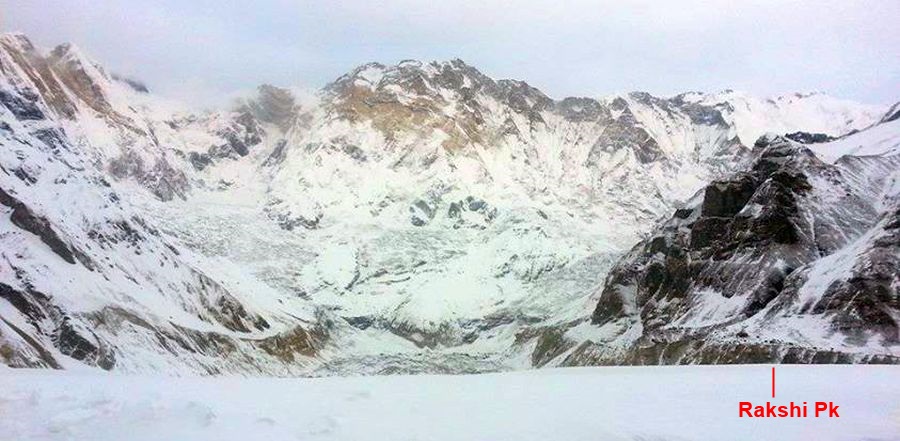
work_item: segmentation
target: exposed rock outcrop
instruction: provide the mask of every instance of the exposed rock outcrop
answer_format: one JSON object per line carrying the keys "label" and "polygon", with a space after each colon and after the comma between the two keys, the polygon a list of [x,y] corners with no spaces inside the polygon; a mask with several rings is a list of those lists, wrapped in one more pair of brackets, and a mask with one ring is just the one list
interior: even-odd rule
{"label": "exposed rock outcrop", "polygon": [[[897,208],[883,209],[897,203],[890,186],[900,166],[900,157],[846,158],[833,165],[822,162],[807,149],[784,138],[771,138],[759,141],[757,159],[750,170],[723,181],[713,182],[688,205],[633,249],[608,275],[591,321],[606,336],[600,341],[587,341],[567,355],[563,364],[743,363],[768,362],[898,362],[898,290],[900,278],[896,232]],[[820,342],[811,344],[801,331],[785,334],[781,329],[805,329],[805,323],[817,323]],[[873,343],[882,349],[872,354]]]}

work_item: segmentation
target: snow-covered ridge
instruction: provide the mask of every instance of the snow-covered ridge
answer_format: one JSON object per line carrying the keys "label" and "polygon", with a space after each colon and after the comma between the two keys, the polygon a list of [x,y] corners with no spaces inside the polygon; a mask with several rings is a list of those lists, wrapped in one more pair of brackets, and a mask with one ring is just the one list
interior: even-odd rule
{"label": "snow-covered ridge", "polygon": [[[810,95],[785,104],[738,106],[739,98],[684,95],[664,99],[640,92],[605,99],[573,98],[554,100],[523,81],[495,80],[459,60],[429,63],[405,61],[393,66],[368,63],[340,77],[312,97],[267,85],[226,111],[196,112],[113,76],[70,44],[42,53],[22,35],[0,36],[0,188],[4,192],[0,231],[0,357],[12,366],[69,367],[79,363],[126,371],[297,374],[478,371],[540,366],[560,355],[560,332],[588,318],[598,299],[592,297],[619,256],[708,183],[746,165],[754,156],[746,137],[761,129],[759,121],[779,121],[776,129],[819,131],[837,136],[883,119],[863,107]],[[790,119],[796,107],[806,109],[803,118]]]}
{"label": "snow-covered ridge", "polygon": [[708,94],[690,94],[684,97],[689,101],[713,106],[722,110],[727,121],[735,126],[739,137],[745,145],[749,145],[766,132],[772,132],[782,134],[800,130],[813,133],[822,133],[836,137],[871,126],[884,116],[887,110],[884,106],[866,105],[833,97],[821,92],[807,93],[795,93],[765,98],[758,98],[745,93],[729,90]]}
{"label": "snow-covered ridge", "polygon": [[884,156],[900,154],[900,119],[889,119],[890,112],[885,116],[884,121],[866,130],[831,142],[811,146],[812,151],[826,161],[832,163],[845,156]]}
{"label": "snow-covered ridge", "polygon": [[895,301],[900,285],[900,185],[900,158],[895,139],[900,129],[892,120],[829,143],[802,145],[776,135],[758,140],[755,163],[746,170],[713,183],[636,246],[613,268],[603,287],[590,326],[573,327],[562,339],[571,351],[558,358],[562,364],[631,363],[789,362],[848,362],[893,363],[900,361],[900,311]]}

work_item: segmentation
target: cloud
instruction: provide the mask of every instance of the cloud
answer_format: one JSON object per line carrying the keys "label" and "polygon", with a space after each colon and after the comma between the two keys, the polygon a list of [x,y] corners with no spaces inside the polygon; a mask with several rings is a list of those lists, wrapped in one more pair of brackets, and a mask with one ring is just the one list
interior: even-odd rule
{"label": "cloud", "polygon": [[869,102],[889,103],[900,99],[900,29],[895,22],[900,13],[897,0],[854,2],[827,0],[805,2],[764,0],[742,2],[702,0],[668,1],[617,0],[613,1],[574,0],[462,1],[427,2],[419,0],[356,1],[212,1],[140,0],[114,1],[35,0],[3,2],[4,29],[24,31],[45,45],[71,40],[111,68],[143,79],[163,94],[208,102],[235,90],[252,88],[261,82],[317,88],[357,65],[370,61],[392,62],[407,58],[432,59],[462,58],[493,76],[523,79],[552,95],[599,95],[638,89],[666,95],[686,90],[716,90],[730,87],[764,95],[800,90],[825,90],[833,94]]}

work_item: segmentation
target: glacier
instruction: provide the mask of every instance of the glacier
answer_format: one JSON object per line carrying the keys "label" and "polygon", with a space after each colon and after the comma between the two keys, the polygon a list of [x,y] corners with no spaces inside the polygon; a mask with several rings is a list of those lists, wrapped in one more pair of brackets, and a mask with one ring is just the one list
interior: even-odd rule
{"label": "glacier", "polygon": [[[553,99],[521,80],[494,80],[461,60],[362,65],[314,92],[264,85],[226,109],[202,110],[158,97],[138,82],[115,75],[71,44],[39,49],[23,34],[0,35],[0,209],[0,361],[9,366],[73,369],[88,366],[125,373],[273,375],[277,376],[412,373],[469,373],[600,362],[592,343],[622,337],[634,341],[644,332],[643,323],[613,331],[591,322],[611,270],[678,210],[698,203],[698,192],[753,165],[760,151],[753,145],[763,134],[804,131],[826,135],[832,143],[807,146],[834,161],[845,155],[889,157],[897,152],[896,109],[850,102],[819,93],[760,98],[733,91],[657,97],[640,91],[607,97]],[[896,345],[861,348],[868,355],[895,354]],[[787,326],[781,332],[807,339],[805,331]],[[729,305],[703,304],[697,307],[728,311]],[[863,231],[852,227],[846,239],[856,239]]]}

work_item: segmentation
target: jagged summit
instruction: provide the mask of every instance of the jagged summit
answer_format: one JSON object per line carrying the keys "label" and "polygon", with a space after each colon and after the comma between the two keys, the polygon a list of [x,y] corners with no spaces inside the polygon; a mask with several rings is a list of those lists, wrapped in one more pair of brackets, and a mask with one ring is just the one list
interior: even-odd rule
{"label": "jagged summit", "polygon": [[[868,143],[866,130],[844,140],[808,147],[776,134],[758,140],[756,160],[746,169],[711,184],[630,251],[608,275],[592,319],[599,328],[595,338],[572,353],[567,364],[606,363],[613,359],[636,363],[784,362],[793,363],[898,363],[898,303],[894,301],[900,276],[895,266],[900,256],[897,239],[897,180],[900,157],[893,151],[872,152],[862,157],[834,153],[856,142]],[[641,333],[628,332],[638,326]]]}
{"label": "jagged summit", "polygon": [[19,32],[8,32],[6,33],[0,33],[0,43],[6,44],[24,51],[31,51],[36,49],[33,44],[26,34]]}
{"label": "jagged summit", "polygon": [[536,101],[548,103],[553,102],[543,92],[523,81],[508,79],[493,80],[476,68],[457,58],[446,61],[435,61],[427,62],[415,60],[405,60],[393,65],[387,65],[375,62],[364,64],[343,75],[325,87],[325,90],[339,93],[347,91],[350,87],[364,87],[377,90],[401,90],[407,93],[422,96],[434,94],[443,96],[449,93],[458,93],[464,98],[473,96],[479,92],[501,99],[505,96],[516,95],[527,96]]}
{"label": "jagged summit", "polygon": [[65,42],[67,43],[61,43],[51,50],[49,54],[53,57],[64,62],[70,61],[75,62],[89,64],[94,64],[93,62],[87,63],[87,58],[79,47],[71,43]]}
{"label": "jagged summit", "polygon": [[[687,243],[698,256],[722,250],[743,238],[722,228],[757,230],[779,225],[791,199],[776,184],[793,185],[790,177],[763,170],[731,197],[730,177],[751,165],[760,151],[748,148],[763,132],[826,134],[826,140],[857,128],[858,134],[809,147],[841,165],[825,166],[807,181],[828,180],[833,167],[861,184],[878,168],[866,165],[896,150],[897,120],[866,128],[885,117],[885,111],[818,95],[779,102],[733,92],[662,97],[640,92],[605,98],[573,97],[555,100],[523,81],[493,79],[461,60],[362,64],[309,98],[299,91],[265,84],[229,109],[196,112],[159,100],[149,91],[112,74],[69,44],[41,53],[23,36],[5,35],[0,38],[0,213],[11,218],[0,227],[0,362],[16,366],[61,367],[78,363],[118,370],[206,373],[467,372],[559,364],[571,354],[572,344],[597,334],[588,320],[598,300],[592,297],[618,259],[639,240],[656,231],[657,221],[699,205],[698,192],[716,183],[709,214],[697,220],[695,236],[678,229],[671,237]],[[747,208],[747,219],[730,216],[747,190],[757,192],[761,209]],[[621,280],[653,284],[659,268],[648,264],[646,278],[630,272]],[[626,313],[608,322],[631,323],[639,317]],[[809,205],[795,197],[801,214],[812,216]],[[851,189],[862,197],[877,193],[862,187]],[[871,219],[871,203],[858,213]],[[859,351],[875,354],[886,352],[876,347]],[[583,360],[601,360],[582,350]],[[815,224],[815,235],[830,228]],[[847,240],[861,229],[845,230]]]}
{"label": "jagged summit", "polygon": [[459,58],[443,61],[425,61],[410,59],[403,60],[395,64],[386,64],[379,62],[371,62],[360,65],[338,78],[333,82],[338,83],[346,79],[360,79],[373,85],[385,77],[389,79],[411,75],[420,74],[427,77],[432,78],[448,72],[452,72],[464,74],[473,78],[488,78],[475,67],[473,67]]}

